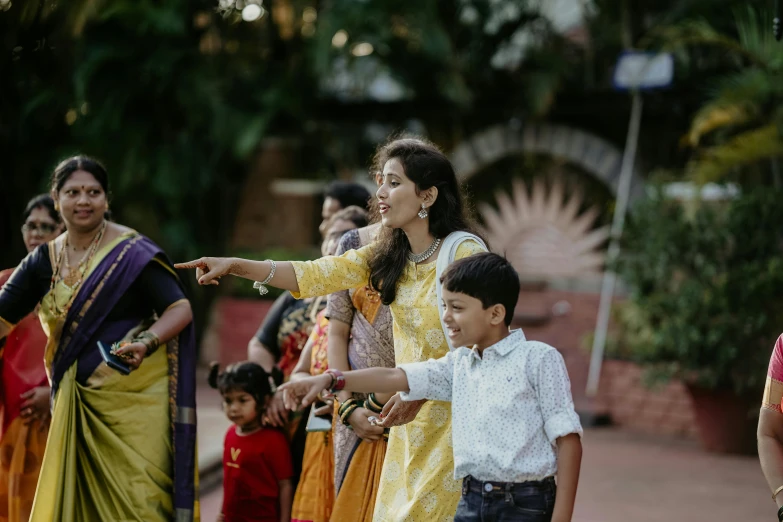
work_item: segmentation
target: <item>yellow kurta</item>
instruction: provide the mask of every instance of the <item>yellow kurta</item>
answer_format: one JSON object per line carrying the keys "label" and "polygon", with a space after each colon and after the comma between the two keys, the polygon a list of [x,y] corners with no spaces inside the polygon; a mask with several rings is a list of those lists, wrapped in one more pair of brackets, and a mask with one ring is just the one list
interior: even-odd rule
{"label": "yellow kurta", "polygon": [[[374,522],[394,522],[415,521],[442,522],[453,520],[462,485],[452,477],[454,470],[451,433],[451,404],[446,402],[428,401],[413,422],[391,429],[374,516]],[[444,356],[449,350],[440,322],[436,291],[436,263],[433,257],[431,262],[420,266],[409,261],[398,283],[396,298],[390,307],[394,323],[393,328],[396,364],[416,362]],[[368,261],[373,244],[355,251],[350,251],[339,257],[327,257],[314,261],[293,263],[300,291],[295,297],[311,297],[366,285],[369,279]],[[457,250],[456,260],[485,251],[474,241],[465,241]]]}

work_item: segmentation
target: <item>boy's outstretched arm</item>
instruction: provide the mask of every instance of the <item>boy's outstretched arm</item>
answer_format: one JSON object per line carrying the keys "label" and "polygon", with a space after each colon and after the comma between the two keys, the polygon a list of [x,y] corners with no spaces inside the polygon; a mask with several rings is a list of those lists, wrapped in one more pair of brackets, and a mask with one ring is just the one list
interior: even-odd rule
{"label": "boy's outstretched arm", "polygon": [[582,447],[580,435],[572,433],[555,439],[558,447],[557,468],[557,494],[553,513],[552,522],[570,522],[572,518],[575,502],[580,471],[582,454]]}
{"label": "boy's outstretched arm", "polygon": [[[398,368],[370,368],[361,370],[344,372],[345,386],[343,390],[357,392],[395,393],[399,391],[408,392],[409,386],[406,373]],[[294,410],[312,404],[322,391],[327,390],[332,382],[332,376],[328,372],[320,375],[288,382],[280,387],[284,394],[284,400],[287,408]]]}

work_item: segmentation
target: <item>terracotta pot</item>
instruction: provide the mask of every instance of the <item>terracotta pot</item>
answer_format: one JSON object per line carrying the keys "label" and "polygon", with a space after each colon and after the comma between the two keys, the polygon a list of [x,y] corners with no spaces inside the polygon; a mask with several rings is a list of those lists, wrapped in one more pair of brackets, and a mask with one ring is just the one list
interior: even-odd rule
{"label": "terracotta pot", "polygon": [[710,451],[720,453],[755,454],[757,450],[756,441],[756,434],[760,396],[739,396],[728,390],[710,390],[687,383],[687,388],[693,400],[694,412],[700,439],[704,448]]}

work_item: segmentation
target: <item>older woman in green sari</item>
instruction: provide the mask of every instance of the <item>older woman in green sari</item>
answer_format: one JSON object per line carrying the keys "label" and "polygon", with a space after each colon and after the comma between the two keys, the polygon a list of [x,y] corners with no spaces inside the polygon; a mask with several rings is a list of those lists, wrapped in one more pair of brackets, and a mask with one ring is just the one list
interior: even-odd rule
{"label": "older woman in green sari", "polygon": [[[40,318],[48,338],[44,359],[52,387],[53,416],[30,521],[34,522],[89,521],[188,522],[199,519],[195,487],[195,356],[191,309],[175,273],[159,248],[137,232],[104,219],[108,208],[108,177],[102,166],[90,158],[74,157],[57,166],[53,178],[53,196],[69,232],[29,253],[0,292],[0,339],[40,303]],[[106,365],[98,348],[98,341],[109,347],[124,340],[128,343],[116,351],[132,373],[125,375]]]}

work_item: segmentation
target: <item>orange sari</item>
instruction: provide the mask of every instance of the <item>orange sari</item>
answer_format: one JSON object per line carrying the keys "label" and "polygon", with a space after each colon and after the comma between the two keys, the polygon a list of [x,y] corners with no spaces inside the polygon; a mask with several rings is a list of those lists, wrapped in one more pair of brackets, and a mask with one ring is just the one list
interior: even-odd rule
{"label": "orange sari", "polygon": [[[2,435],[0,442],[0,522],[27,522],[30,515],[48,435],[48,425],[43,425],[37,420],[26,425],[20,416],[22,400],[20,395],[38,386],[48,386],[44,363],[44,351],[47,340],[37,315],[33,313],[21,320],[7,336],[0,363],[0,404],[3,410]],[[14,270],[0,271],[0,288],[8,279]]]}
{"label": "orange sari", "polygon": [[[334,460],[332,431],[326,432],[311,432],[307,434],[303,462],[301,478],[295,494],[292,510],[291,522],[329,522],[334,501]],[[318,314],[310,339],[314,343],[312,349],[310,375],[320,375],[328,369],[327,355],[328,321],[325,309]]]}

